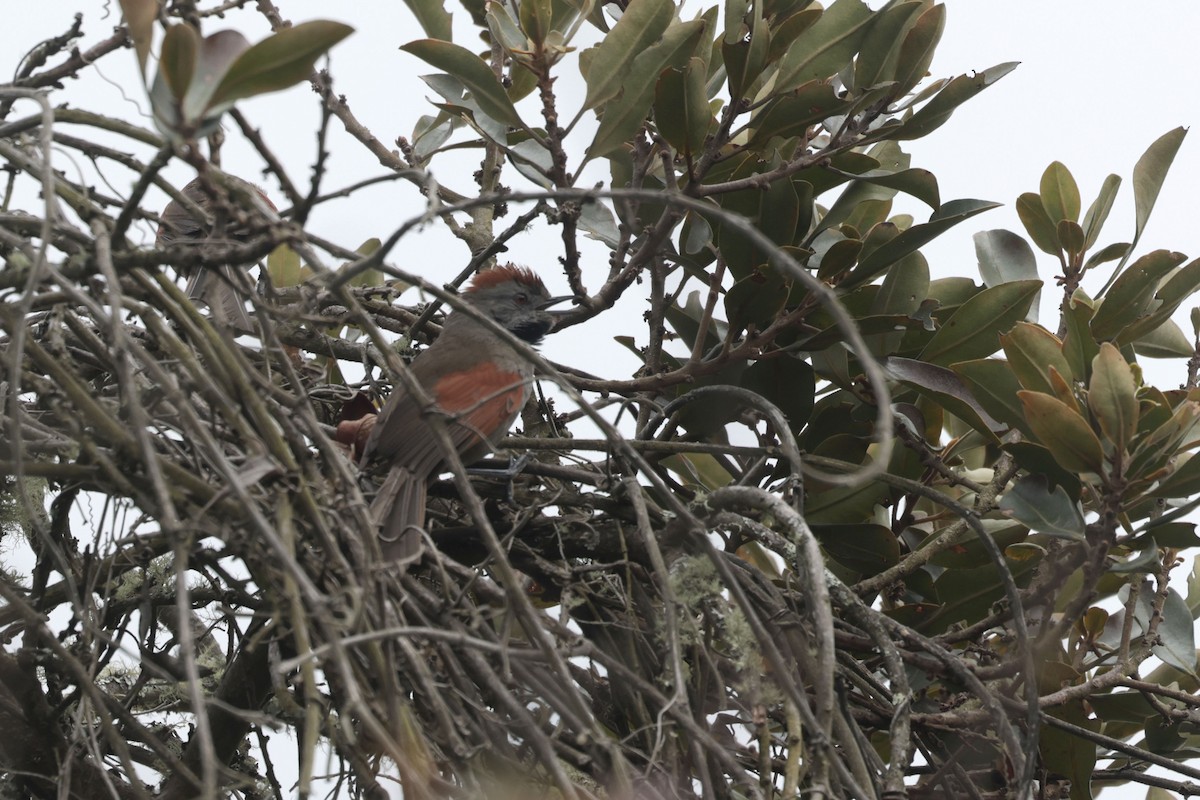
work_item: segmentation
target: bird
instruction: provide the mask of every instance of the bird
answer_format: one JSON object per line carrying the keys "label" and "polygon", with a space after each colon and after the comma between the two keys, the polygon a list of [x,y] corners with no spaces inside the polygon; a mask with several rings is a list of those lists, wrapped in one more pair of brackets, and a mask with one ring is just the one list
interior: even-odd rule
{"label": "bird", "polygon": [[[386,561],[410,562],[419,557],[425,520],[426,493],[429,480],[442,470],[445,458],[427,418],[434,413],[443,417],[450,438],[463,463],[469,464],[485,456],[513,424],[530,394],[534,370],[532,364],[487,326],[465,311],[453,311],[446,317],[440,336],[414,359],[410,367],[412,376],[434,403],[427,409],[399,383],[393,389],[368,436],[359,464],[366,472],[388,471],[369,510]],[[552,330],[562,313],[549,308],[572,297],[551,297],[541,279],[530,268],[509,264],[479,271],[461,298],[520,339],[535,346]]]}
{"label": "bird", "polygon": [[[212,191],[228,190],[232,201],[250,204],[255,210],[269,219],[277,219],[277,209],[261,188],[234,176],[223,176],[223,185],[216,189],[211,181],[206,187],[204,178],[196,177],[183,188],[182,194],[204,211],[208,219],[199,219],[184,205],[173,198],[160,215],[156,241],[158,247],[180,244],[210,245],[215,246],[232,243],[243,243],[250,240],[252,232],[245,224],[232,220],[216,220]],[[193,302],[208,306],[215,320],[243,333],[252,332],[255,328],[241,297],[234,287],[238,284],[241,267],[232,264],[213,268],[192,268],[185,293]]]}

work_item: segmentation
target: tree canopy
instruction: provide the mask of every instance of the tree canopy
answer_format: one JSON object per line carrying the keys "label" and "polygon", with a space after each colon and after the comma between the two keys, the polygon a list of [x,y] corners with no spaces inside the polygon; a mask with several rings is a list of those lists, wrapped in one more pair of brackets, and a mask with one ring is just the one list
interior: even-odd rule
{"label": "tree canopy", "polygon": [[[354,30],[336,21],[288,19],[286,3],[121,1],[122,24],[96,39],[80,18],[31,50],[0,94],[0,158],[7,176],[0,213],[0,542],[0,796],[147,797],[340,795],[430,797],[976,798],[1089,798],[1118,783],[1196,794],[1200,567],[1183,552],[1199,543],[1189,515],[1200,502],[1200,309],[1200,260],[1139,242],[1186,130],[1171,130],[1149,145],[1129,176],[1109,175],[1089,205],[1067,166],[1056,161],[1015,203],[1024,231],[978,230],[978,276],[928,262],[921,248],[998,203],[941,196],[936,176],[912,162],[904,143],[933,134],[1016,64],[939,76],[934,59],[948,11],[934,1],[736,0],[694,8],[666,0],[405,0],[425,38],[395,43],[431,70],[405,88],[410,135],[374,130],[337,79],[338,54],[354,45]],[[383,561],[368,508],[377,489],[355,458],[387,387],[412,378],[405,361],[435,337],[447,308],[470,314],[456,290],[527,235],[548,242],[539,270],[575,295],[560,328],[599,323],[637,360],[624,374],[585,353],[555,364],[510,335],[543,383],[502,448],[529,458],[511,480],[470,475],[455,457],[430,492],[425,555],[405,568]],[[289,171],[252,119],[263,94],[306,84],[319,112],[311,169]],[[381,184],[424,209],[364,242],[329,240],[307,222]],[[119,60],[137,61],[148,119],[58,100],[65,80],[94,80]],[[240,331],[183,291],[184,277],[234,264],[223,278],[251,315],[254,331]],[[162,192],[213,231],[205,246],[154,238]],[[443,225],[462,246],[426,271],[407,253],[415,234]],[[332,134],[376,159],[377,176],[348,183],[329,160]],[[1109,213],[1124,182],[1134,195],[1132,233],[1112,235]],[[220,154],[235,139],[255,154],[257,174],[226,174]],[[197,172],[202,204],[162,176],[177,161]],[[1173,359],[1174,386],[1155,386],[1142,368],[1147,359]],[[617,305],[637,297],[645,313],[634,328],[615,324]],[[253,44],[238,31],[265,18],[274,33]]]}

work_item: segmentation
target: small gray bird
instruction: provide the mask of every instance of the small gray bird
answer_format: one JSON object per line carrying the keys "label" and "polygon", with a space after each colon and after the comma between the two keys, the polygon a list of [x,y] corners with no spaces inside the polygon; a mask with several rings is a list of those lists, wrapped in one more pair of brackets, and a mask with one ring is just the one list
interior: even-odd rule
{"label": "small gray bird", "polygon": [[[183,188],[182,194],[204,211],[208,219],[199,219],[181,203],[172,200],[162,212],[155,244],[160,247],[177,244],[214,245],[247,242],[252,234],[244,225],[232,221],[225,225],[215,218],[212,196],[205,188],[202,178],[196,177]],[[197,268],[190,272],[186,293],[194,302],[208,306],[214,320],[242,333],[254,332],[255,326],[246,310],[243,298],[235,288],[250,265],[229,264],[216,268]],[[244,200],[269,219],[277,219],[277,209],[261,188],[235,177],[227,175],[224,179],[235,193],[244,193]],[[215,191],[224,191],[219,185]]]}

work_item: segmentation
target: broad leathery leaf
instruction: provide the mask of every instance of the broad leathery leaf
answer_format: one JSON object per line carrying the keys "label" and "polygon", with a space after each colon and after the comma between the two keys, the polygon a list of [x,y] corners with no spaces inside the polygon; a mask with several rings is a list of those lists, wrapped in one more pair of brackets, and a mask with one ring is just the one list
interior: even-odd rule
{"label": "broad leathery leaf", "polygon": [[200,37],[192,26],[183,24],[169,26],[161,47],[161,55],[159,63],[159,73],[173,97],[179,100],[185,96],[195,71],[200,43]]}
{"label": "broad leathery leaf", "polygon": [[1016,204],[1017,213],[1030,237],[1036,246],[1043,251],[1056,257],[1060,255],[1060,247],[1058,239],[1056,223],[1050,219],[1038,194],[1029,192],[1020,195]]}
{"label": "broad leathery leaf", "polygon": [[604,106],[595,138],[587,150],[587,158],[602,157],[621,147],[634,136],[643,123],[652,104],[657,83],[661,74],[665,69],[682,67],[693,54],[707,27],[706,21],[701,19],[670,25],[658,43],[637,55],[628,71],[624,93]]}
{"label": "broad leathery leaf", "polygon": [[814,5],[790,15],[773,25],[770,46],[767,58],[767,63],[774,63],[787,53],[796,39],[819,19],[823,12],[822,8]]}
{"label": "broad leathery leaf", "polygon": [[740,100],[753,83],[761,77],[770,48],[771,32],[763,17],[762,1],[753,2],[751,10],[752,14],[748,37],[738,37],[732,42],[722,39],[721,51],[727,74],[730,97]]}
{"label": "broad leathery leaf", "polygon": [[1163,135],[1152,144],[1139,159],[1133,170],[1133,187],[1135,207],[1135,226],[1134,245],[1138,241],[1155,204],[1167,173],[1187,132],[1187,128],[1179,127]]}
{"label": "broad leathery leaf", "polygon": [[1189,357],[1194,354],[1194,347],[1177,323],[1169,319],[1131,343],[1136,354],[1152,358],[1176,358]]}
{"label": "broad leathery leaf", "polygon": [[1165,250],[1156,250],[1140,258],[1127,268],[1110,286],[1094,316],[1091,324],[1092,332],[1097,341],[1112,339],[1122,333],[1126,327],[1147,313],[1161,280],[1187,258],[1181,253],[1176,253]]}
{"label": "broad leathery leaf", "polygon": [[454,77],[470,90],[473,99],[487,116],[510,127],[525,128],[512,102],[490,67],[480,57],[468,50],[452,43],[435,39],[422,39],[403,45],[401,49],[444,71]]}
{"label": "broad leathery leaf", "polygon": [[228,105],[242,99],[288,88],[308,78],[312,72],[316,60],[354,31],[353,27],[333,21],[316,20],[299,24],[279,31],[252,46],[238,57],[227,71],[211,97],[210,107],[215,108]]}
{"label": "broad leathery leaf", "polygon": [[553,12],[551,0],[522,0],[519,5],[519,16],[522,29],[534,43],[540,46],[544,44],[551,32],[551,19]]}
{"label": "broad leathery leaf", "polygon": [[1083,220],[1083,226],[1085,234],[1085,249],[1089,249],[1094,245],[1103,226],[1110,212],[1122,180],[1118,175],[1110,174],[1105,179],[1097,197],[1085,214]]}
{"label": "broad leathery leaf", "polygon": [[582,205],[577,223],[580,229],[584,230],[589,238],[603,243],[614,249],[619,245],[619,231],[612,212],[608,206],[603,201],[597,200],[592,202],[586,202]]}
{"label": "broad leathery leaf", "polygon": [[119,0],[122,14],[137,56],[141,73],[144,77],[145,69],[153,38],[153,26],[158,14],[158,0]]}
{"label": "broad leathery leaf", "polygon": [[1000,348],[1000,336],[1024,318],[1033,300],[1042,287],[1041,280],[1011,282],[987,289],[970,298],[944,322],[922,351],[919,358],[924,361],[944,365],[988,356]]}
{"label": "broad leathery leaf", "polygon": [[923,246],[955,225],[979,213],[998,207],[998,203],[978,200],[964,199],[947,202],[931,215],[927,223],[912,226],[863,259],[839,286],[845,290],[867,283],[900,259]]}
{"label": "broad leathery leaf", "polygon": [[1174,471],[1149,493],[1156,497],[1179,498],[1190,497],[1200,492],[1200,455],[1194,454],[1182,454],[1177,457]]}
{"label": "broad leathery leaf", "polygon": [[1136,385],[1132,370],[1118,349],[1106,341],[1100,345],[1099,351],[1092,363],[1092,375],[1088,387],[1088,404],[1104,435],[1122,452],[1136,434],[1138,419],[1138,402],[1136,396]]}
{"label": "broad leathery leaf", "polygon": [[1051,221],[1056,225],[1063,220],[1078,221],[1081,201],[1077,183],[1065,165],[1056,161],[1051,163],[1043,173],[1039,188],[1042,204]]}
{"label": "broad leathery leaf", "polygon": [[312,276],[313,271],[302,263],[300,255],[285,244],[281,244],[267,256],[267,270],[273,286],[282,288],[299,285]]}
{"label": "broad leathery leaf", "polygon": [[814,81],[803,85],[793,91],[770,101],[752,120],[749,148],[757,148],[767,144],[772,137],[788,138],[802,135],[816,122],[844,113],[850,104],[839,97],[829,81]]}
{"label": "broad leathery leaf", "polygon": [[[996,602],[1000,601],[1005,595],[1004,584],[995,565],[990,564],[974,569],[950,569],[943,571],[934,583],[938,597],[944,601],[942,606],[929,618],[920,623],[919,630],[928,635],[941,633],[956,622],[973,623],[985,617]],[[1024,576],[1034,570],[1040,559],[1029,559],[1016,561],[1005,558],[1006,564],[1019,585],[1024,585]]]}
{"label": "broad leathery leaf", "polygon": [[1125,258],[1127,254],[1131,251],[1132,245],[1128,243],[1113,243],[1102,248],[1088,257],[1084,267],[1085,271],[1090,270],[1096,266],[1116,260]]}
{"label": "broad leathery leaf", "polygon": [[1006,62],[972,75],[961,75],[952,80],[932,99],[906,121],[891,136],[898,140],[910,140],[920,138],[930,133],[946,122],[957,107],[990,86],[1016,68],[1018,62]]}
{"label": "broad leathery leaf", "polygon": [[991,440],[996,440],[995,433],[1006,430],[1008,426],[991,416],[973,395],[957,374],[952,370],[922,361],[890,356],[884,364],[885,371],[892,379],[900,381],[962,420]]}
{"label": "broad leathery leaf", "polygon": [[993,287],[1009,281],[1037,279],[1037,267],[1034,253],[1025,239],[1010,231],[1003,229],[976,232],[973,237],[980,275],[986,286]]}
{"label": "broad leathery leaf", "polygon": [[864,90],[879,84],[890,82],[894,79],[900,51],[908,31],[915,23],[919,15],[928,5],[928,0],[908,0],[886,7],[878,12],[863,39],[861,50],[855,62],[853,85],[849,88]]}
{"label": "broad leathery leaf", "polygon": [[1196,259],[1176,271],[1162,283],[1155,295],[1155,299],[1160,305],[1150,313],[1126,327],[1116,338],[1118,344],[1135,341],[1157,328],[1171,317],[1183,302],[1191,297],[1200,287],[1200,259]]}
{"label": "broad leathery leaf", "polygon": [[440,0],[404,0],[405,4],[416,18],[424,33],[430,38],[446,41],[452,41],[452,15],[446,11],[444,3]]}
{"label": "broad leathery leaf", "polygon": [[655,119],[659,132],[678,152],[688,157],[700,151],[708,134],[712,114],[705,92],[705,70],[701,59],[692,56],[683,70],[671,69],[664,71],[656,86]]}
{"label": "broad leathery leaf", "polygon": [[958,375],[976,402],[986,410],[991,417],[1026,433],[1030,433],[1025,421],[1023,408],[1016,396],[1021,386],[1012,370],[1005,360],[987,358],[958,362],[951,365],[951,369]]}
{"label": "broad leathery leaf", "polygon": [[582,110],[594,108],[616,96],[623,89],[628,92],[636,88],[625,81],[634,59],[658,40],[667,29],[675,12],[674,4],[667,0],[638,0],[629,4],[612,30],[593,49],[585,76],[587,91]]}
{"label": "broad leathery leaf", "polygon": [[[498,2],[490,1],[487,5],[486,19],[491,36],[505,51],[516,56],[525,53],[533,53],[534,46],[513,16],[507,5]],[[446,37],[429,34],[430,38],[450,40]]]}
{"label": "broad leathery leaf", "polygon": [[233,66],[251,47],[250,43],[240,32],[225,29],[204,37],[198,43],[195,70],[182,101],[181,107],[184,124],[194,124],[202,121],[213,126],[227,107],[219,107],[213,101],[214,94]]}
{"label": "broad leathery leaf", "polygon": [[935,5],[924,12],[907,34],[901,47],[895,71],[893,97],[902,97],[911,91],[928,73],[936,49],[945,28],[946,11],[944,5]]}
{"label": "broad leathery leaf", "polygon": [[1024,408],[1026,422],[1036,438],[1051,451],[1058,463],[1067,471],[1102,473],[1104,458],[1101,443],[1084,418],[1058,399],[1045,394],[1026,390],[1017,392]]}
{"label": "broad leathery leaf", "polygon": [[728,322],[732,330],[739,332],[752,325],[760,330],[766,327],[786,303],[788,295],[788,286],[778,270],[766,268],[761,270],[757,270],[733,284],[725,295],[725,307]]}
{"label": "broad leathery leaf", "polygon": [[899,562],[900,551],[897,538],[888,527],[872,523],[852,524],[812,524],[812,531],[829,557],[839,564],[866,577],[877,574]]}
{"label": "broad leathery leaf", "polygon": [[[1057,794],[1063,798],[1071,797],[1077,800],[1089,800],[1093,797],[1091,783],[1097,764],[1097,747],[1085,736],[1057,728],[1050,724],[1042,722],[1038,734],[1038,760],[1048,775],[1062,775],[1071,786],[1069,795],[1065,789]],[[1094,732],[1100,732],[1101,723],[1088,714],[1080,700],[1074,700],[1047,712],[1051,716],[1062,719],[1081,728]],[[1080,678],[1060,679],[1055,683],[1055,690],[1065,683],[1079,684]],[[1051,796],[1051,792],[1046,791],[1043,796]]]}
{"label": "broad leathery leaf", "polygon": [[[840,173],[849,178],[906,193],[929,205],[932,209],[937,209],[940,205],[939,189],[936,177],[932,172],[919,168],[913,168],[892,172],[881,170],[872,170],[862,174]],[[830,171],[837,171],[830,167]]]}
{"label": "broad leathery leaf", "polygon": [[803,31],[780,60],[775,89],[782,92],[795,88],[811,80],[825,79],[839,72],[850,64],[873,18],[871,10],[860,0],[835,0],[812,26]]}
{"label": "broad leathery leaf", "polygon": [[1011,330],[1000,336],[1000,342],[1012,370],[1024,388],[1049,394],[1055,394],[1050,375],[1051,367],[1069,381],[1077,377],[1062,350],[1062,343],[1057,337],[1038,325],[1019,321]]}
{"label": "broad leathery leaf", "polygon": [[[1153,648],[1152,653],[1166,663],[1190,675],[1195,675],[1196,660],[1195,629],[1191,611],[1187,603],[1179,593],[1169,587],[1157,631],[1160,643]],[[1150,621],[1154,616],[1153,599],[1157,595],[1151,583],[1147,580],[1142,586],[1136,602],[1134,617],[1134,634],[1139,637],[1148,633]],[[1118,597],[1123,604],[1128,601],[1130,589],[1127,585],[1118,592]],[[1119,613],[1114,619],[1120,619]]]}
{"label": "broad leathery leaf", "polygon": [[1089,379],[1088,371],[1093,359],[1098,352],[1098,346],[1090,331],[1090,322],[1094,312],[1091,306],[1084,300],[1082,290],[1077,289],[1068,303],[1063,318],[1066,325],[1066,331],[1062,343],[1062,352],[1070,366],[1072,375],[1083,382]]}
{"label": "broad leathery leaf", "polygon": [[1056,486],[1052,492],[1045,477],[1040,475],[1027,475],[1016,482],[1011,490],[1005,492],[998,505],[1001,511],[1037,532],[1056,537],[1081,542],[1085,537],[1085,521],[1078,502],[1071,499],[1062,486]]}
{"label": "broad leathery leaf", "polygon": [[925,258],[918,252],[912,254],[888,271],[875,295],[870,311],[871,315],[912,314],[919,309],[921,304],[928,296],[930,285],[930,277],[928,264]]}
{"label": "broad leathery leaf", "polygon": [[[369,269],[358,274],[347,282],[348,286],[361,288],[375,286],[382,284],[386,277],[380,269]],[[377,251],[381,245],[380,239],[373,237],[362,243],[355,251],[362,256],[367,257]],[[392,286],[402,292],[409,285],[402,282],[397,282]],[[347,262],[341,269],[348,269],[354,266],[354,262]]]}
{"label": "broad leathery leaf", "polygon": [[1085,237],[1082,227],[1076,222],[1069,220],[1061,220],[1056,227],[1056,237],[1062,249],[1067,255],[1069,260],[1073,261],[1075,257],[1083,252]]}
{"label": "broad leathery leaf", "polygon": [[814,369],[806,361],[787,355],[779,357],[761,359],[751,364],[743,374],[741,386],[762,395],[765,399],[777,406],[784,415],[794,437],[808,422],[812,415],[816,390]]}
{"label": "broad leathery leaf", "polygon": [[663,465],[680,476],[684,484],[690,487],[713,491],[730,483],[733,479],[716,458],[707,453],[688,453],[684,454],[674,454],[662,460]]}
{"label": "broad leathery leaf", "polygon": [[1108,572],[1118,574],[1145,573],[1157,571],[1157,567],[1161,566],[1161,555],[1157,543],[1150,539],[1148,546],[1138,551],[1131,557],[1123,561],[1108,564]]}

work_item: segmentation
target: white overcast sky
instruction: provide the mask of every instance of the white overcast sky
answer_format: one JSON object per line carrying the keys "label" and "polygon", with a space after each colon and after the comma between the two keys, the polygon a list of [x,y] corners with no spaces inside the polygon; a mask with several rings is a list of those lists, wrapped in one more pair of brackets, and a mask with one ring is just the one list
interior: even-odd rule
{"label": "white overcast sky", "polygon": [[[947,28],[931,72],[947,77],[1009,61],[1022,62],[1019,68],[956,112],[950,122],[927,138],[906,146],[917,165],[937,174],[943,200],[970,197],[1002,202],[1006,206],[968,221],[926,249],[934,275],[977,275],[971,233],[992,227],[1022,230],[1012,208],[1019,193],[1036,190],[1042,170],[1053,160],[1063,161],[1078,179],[1086,208],[1108,172],[1119,174],[1125,182],[1100,244],[1128,240],[1133,227],[1130,175],[1137,158],[1156,137],[1179,125],[1190,127],[1200,119],[1200,96],[1195,85],[1200,3],[1195,0],[948,0]],[[295,21],[329,17],[349,23],[358,31],[332,53],[336,88],[385,143],[410,133],[418,116],[430,111],[424,99],[431,94],[417,76],[434,70],[397,50],[400,45],[423,35],[400,0],[277,0],[283,15]],[[65,30],[76,10],[84,13],[85,46],[108,35],[119,19],[117,0],[0,0],[0,76],[11,76],[21,55],[37,41]],[[1200,256],[1195,184],[1200,171],[1200,130],[1184,141],[1138,252],[1164,247]],[[382,237],[421,209],[410,186],[394,182],[374,188],[354,202],[332,205],[314,215],[312,226],[321,234],[351,247],[372,236]],[[309,89],[302,87],[242,105],[299,182],[305,181],[315,148],[316,101]],[[134,120],[148,108],[128,52],[101,61],[105,83],[92,74],[68,86],[56,99]],[[549,356],[610,377],[627,375],[635,365],[618,347],[603,347],[620,325],[592,322],[568,340],[547,342]],[[406,242],[392,262],[443,281],[459,271],[467,259],[463,247],[435,225]],[[383,171],[364,150],[341,134],[335,121],[328,187],[341,186]],[[515,240],[509,257],[541,268],[555,291],[566,288],[552,261],[559,251],[555,233],[541,226],[539,234]],[[269,30],[251,9],[209,22],[209,30],[235,26],[257,41]],[[227,152],[226,168],[251,176],[260,165],[234,144]],[[1168,389],[1183,380],[1183,364],[1168,364],[1158,383]],[[633,297],[621,309],[624,318],[635,324],[642,308]],[[595,283],[606,267],[603,253],[593,249],[591,271]],[[461,173],[438,173],[444,183],[469,191]],[[114,191],[125,193],[135,178],[115,171]],[[181,185],[192,177],[186,167],[171,167],[167,173]],[[1143,797],[1144,790],[1130,788],[1106,792],[1105,797]],[[559,88],[566,93],[579,74],[569,65]],[[1039,255],[1044,280],[1052,276],[1050,257]],[[915,202],[908,210],[922,220],[929,211]],[[534,120],[537,112],[528,102],[520,107]],[[711,4],[687,2],[692,12]],[[71,170],[67,153],[57,165]],[[1179,321],[1189,333],[1185,307]],[[27,103],[15,115],[32,112]]]}

